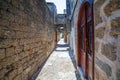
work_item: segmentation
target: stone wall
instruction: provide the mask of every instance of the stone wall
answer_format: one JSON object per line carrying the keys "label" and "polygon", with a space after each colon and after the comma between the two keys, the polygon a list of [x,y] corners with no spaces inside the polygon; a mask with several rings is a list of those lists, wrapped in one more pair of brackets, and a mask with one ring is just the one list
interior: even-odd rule
{"label": "stone wall", "polygon": [[95,80],[120,80],[120,1],[118,0],[95,0],[94,9],[95,32],[95,57],[96,55],[95,60]]}
{"label": "stone wall", "polygon": [[[95,80],[120,80],[120,1],[118,0],[94,0],[94,18],[95,36],[95,75]],[[77,35],[78,30],[77,28],[78,16],[81,5],[81,2],[84,0],[78,0],[78,2],[77,2],[73,16],[73,18],[71,20],[71,27],[72,27],[70,36],[71,42],[70,44],[74,44],[72,46],[74,45],[73,49],[76,57],[76,62],[78,57],[78,55],[76,54],[78,50],[77,49],[78,40]],[[72,37],[73,39],[73,40],[71,39]]]}
{"label": "stone wall", "polygon": [[0,80],[28,80],[37,69],[46,59],[50,54],[54,47],[54,40],[55,34],[54,36],[53,22],[53,18],[44,0],[0,0]]}

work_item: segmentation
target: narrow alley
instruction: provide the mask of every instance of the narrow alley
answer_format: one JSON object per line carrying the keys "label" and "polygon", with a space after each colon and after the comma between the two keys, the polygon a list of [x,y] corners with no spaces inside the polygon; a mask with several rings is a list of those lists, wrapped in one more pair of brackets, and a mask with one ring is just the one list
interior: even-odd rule
{"label": "narrow alley", "polygon": [[55,50],[54,50],[48,59],[38,75],[36,79],[37,80],[49,80],[47,79],[52,80],[80,80],[80,78],[79,74],[76,69],[75,61],[72,51],[70,51],[68,44],[64,43],[64,41],[62,38],[58,43]]}
{"label": "narrow alley", "polygon": [[120,0],[0,0],[0,80],[120,80]]}

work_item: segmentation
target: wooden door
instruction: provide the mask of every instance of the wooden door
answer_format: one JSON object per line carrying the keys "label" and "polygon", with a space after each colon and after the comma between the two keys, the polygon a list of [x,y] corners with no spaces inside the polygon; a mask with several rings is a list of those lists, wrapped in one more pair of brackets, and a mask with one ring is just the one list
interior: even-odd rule
{"label": "wooden door", "polygon": [[92,11],[90,7],[91,6],[85,5],[82,9],[82,15],[80,15],[79,26],[77,26],[81,28],[78,28],[79,32],[78,33],[78,39],[79,37],[78,41],[79,39],[78,44],[78,52],[79,50],[78,54],[79,58],[78,56],[79,60],[77,61],[80,62],[79,65],[79,67],[80,65],[83,71],[84,75],[84,77],[85,77],[90,80],[93,80],[93,77],[94,73],[93,75],[94,69],[94,45],[93,41],[94,43],[94,38],[93,33],[94,35],[93,30],[93,24]]}
{"label": "wooden door", "polygon": [[81,66],[83,70],[85,76],[86,74],[85,75],[86,69],[86,51],[85,53],[86,49],[85,46],[86,48],[85,43],[86,45],[85,38],[85,32],[86,34],[85,29],[86,26],[85,21],[86,21],[85,10],[83,10],[83,14],[81,20],[82,18],[81,22],[80,29],[81,34],[80,32],[81,35],[80,40],[81,38],[80,42],[81,46],[80,45],[81,50],[80,48],[81,56],[81,63],[80,61],[81,65]]}
{"label": "wooden door", "polygon": [[89,80],[93,80],[93,76],[94,62],[94,50],[93,52],[94,48],[94,44],[93,41],[94,43],[93,31],[94,33],[93,28],[93,22],[92,15],[92,11],[90,7],[86,6],[85,11],[86,9],[86,75]]}

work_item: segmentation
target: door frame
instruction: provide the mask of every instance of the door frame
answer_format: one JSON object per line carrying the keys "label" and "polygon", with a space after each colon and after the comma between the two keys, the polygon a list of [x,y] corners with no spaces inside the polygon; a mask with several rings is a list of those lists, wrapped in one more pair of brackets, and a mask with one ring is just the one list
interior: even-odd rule
{"label": "door frame", "polygon": [[[78,66],[82,67],[80,66],[84,65],[82,63],[82,59],[81,61],[83,52],[81,50],[81,46],[80,43],[81,45],[80,39],[81,41],[80,37],[81,39],[81,31],[78,30],[81,30],[82,19],[85,9],[85,7],[90,7],[91,12],[91,16],[92,20],[91,18],[92,24],[92,32],[93,30],[92,34],[93,32],[92,37],[93,42],[92,45],[93,49],[91,50],[93,50],[92,59],[92,71],[93,69],[92,76],[92,80],[94,80],[94,23],[93,10],[93,4],[89,4],[91,3],[87,1],[83,3],[80,8],[78,18],[78,24],[77,31],[78,29],[77,33],[78,31],[77,35],[78,34],[77,38],[78,37],[77,41],[78,39],[77,43],[78,42],[77,46],[78,54],[77,52],[78,56],[77,60],[78,62]],[[83,70],[86,78],[87,76],[88,78],[89,74],[88,70],[89,72],[89,66],[88,68],[89,64],[89,57],[87,53],[85,55],[85,62],[86,60],[85,65],[85,70]],[[85,18],[86,16],[85,25],[85,31],[84,29],[85,32],[84,37],[86,37],[87,31],[86,33],[87,28],[86,30],[87,26],[87,22],[86,11],[85,13]],[[86,42],[83,43],[86,45]]]}

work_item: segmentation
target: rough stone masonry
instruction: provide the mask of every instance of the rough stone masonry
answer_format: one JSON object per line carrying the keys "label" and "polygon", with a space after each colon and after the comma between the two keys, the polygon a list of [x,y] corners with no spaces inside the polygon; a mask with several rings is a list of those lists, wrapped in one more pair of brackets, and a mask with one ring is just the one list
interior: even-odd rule
{"label": "rough stone masonry", "polygon": [[50,54],[54,47],[54,37],[55,39],[54,33],[53,22],[53,18],[44,0],[0,0],[0,80],[28,80],[37,69],[46,59]]}
{"label": "rough stone masonry", "polygon": [[96,55],[95,62],[95,80],[120,80],[120,0],[95,0],[94,9],[95,32],[95,57]]}
{"label": "rough stone masonry", "polygon": [[[94,12],[94,27],[95,35],[94,33],[95,41],[95,58],[94,63],[95,61],[94,74],[94,80],[120,80],[120,0],[94,0],[93,8]],[[70,41],[70,45],[71,47],[74,51],[76,59],[77,62],[78,60],[78,31],[79,33],[78,24],[78,20],[79,12],[81,8],[81,3],[85,1],[93,1],[91,0],[67,0],[67,12],[70,14],[66,14],[71,16],[72,13],[73,17],[70,22],[71,24],[71,28]]]}

